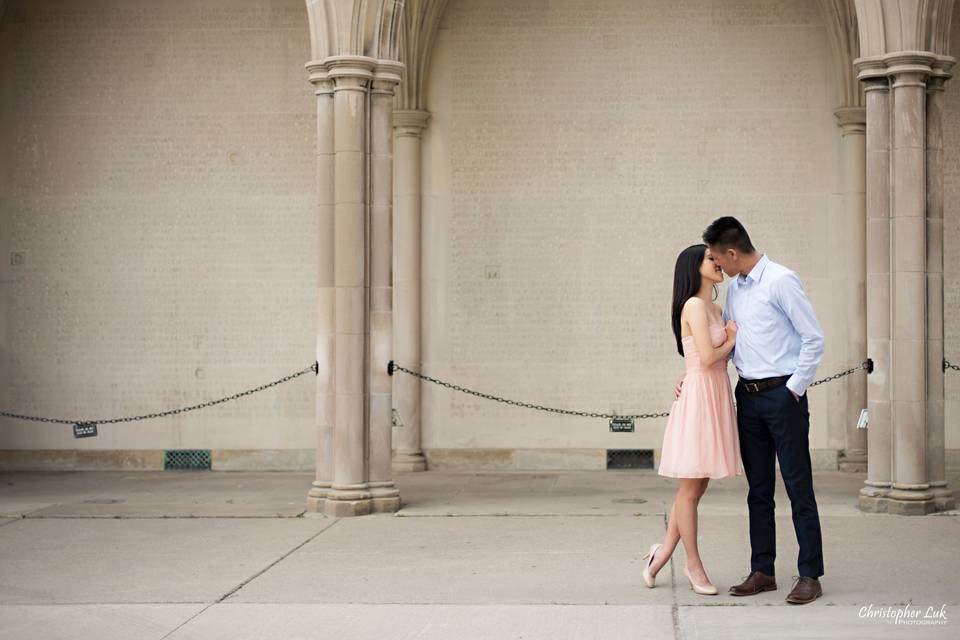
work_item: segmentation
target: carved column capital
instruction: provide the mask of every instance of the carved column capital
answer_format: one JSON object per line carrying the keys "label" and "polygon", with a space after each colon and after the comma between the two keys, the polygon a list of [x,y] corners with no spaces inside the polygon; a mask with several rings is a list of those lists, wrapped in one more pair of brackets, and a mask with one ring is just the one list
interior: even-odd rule
{"label": "carved column capital", "polygon": [[891,77],[900,86],[916,85],[924,82],[930,76],[948,78],[952,76],[951,70],[956,61],[953,57],[936,54],[929,51],[895,51],[887,54],[861,57],[854,60],[854,66],[858,73],[858,79],[865,81],[876,78]]}
{"label": "carved column capital", "polygon": [[329,77],[328,73],[328,69],[325,61],[314,60],[316,61],[310,61],[305,64],[305,68],[308,74],[308,79],[310,83],[315,85],[318,89],[329,87],[332,91],[332,81]]}
{"label": "carved column capital", "polygon": [[865,134],[866,128],[866,111],[865,107],[842,107],[835,110],[834,114],[842,131],[842,135],[855,134]]}
{"label": "carved column capital", "polygon": [[335,90],[365,90],[374,77],[373,71],[377,62],[372,58],[364,56],[355,56],[343,55],[328,57],[323,61],[327,69],[327,77],[334,82]]}
{"label": "carved column capital", "polygon": [[423,110],[393,110],[393,125],[395,136],[402,136],[421,137],[423,131],[426,127],[431,116],[430,112]]}
{"label": "carved column capital", "polygon": [[885,76],[873,76],[862,79],[865,93],[873,91],[889,91],[889,79]]}
{"label": "carved column capital", "polygon": [[376,92],[381,92],[393,94],[394,87],[401,82],[405,66],[402,62],[387,60],[376,60],[373,70],[374,88]]}
{"label": "carved column capital", "polygon": [[937,55],[932,67],[932,75],[935,77],[940,78],[944,81],[952,77],[952,69],[956,63],[956,58],[951,56]]}
{"label": "carved column capital", "polygon": [[933,76],[928,79],[927,85],[927,93],[940,92],[944,92],[944,85],[948,77],[938,76]]}

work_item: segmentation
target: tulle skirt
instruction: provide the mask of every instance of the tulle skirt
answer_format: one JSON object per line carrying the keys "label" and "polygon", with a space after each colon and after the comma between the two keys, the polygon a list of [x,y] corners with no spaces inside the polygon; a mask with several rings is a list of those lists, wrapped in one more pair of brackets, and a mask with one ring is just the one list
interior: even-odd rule
{"label": "tulle skirt", "polygon": [[743,474],[736,417],[730,382],[725,368],[718,368],[689,372],[685,376],[680,395],[673,403],[664,433],[658,475],[682,478],[721,478]]}

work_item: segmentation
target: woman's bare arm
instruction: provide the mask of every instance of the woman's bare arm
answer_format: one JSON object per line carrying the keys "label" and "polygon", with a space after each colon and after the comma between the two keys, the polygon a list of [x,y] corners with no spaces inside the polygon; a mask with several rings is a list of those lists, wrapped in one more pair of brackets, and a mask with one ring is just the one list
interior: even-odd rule
{"label": "woman's bare arm", "polygon": [[721,346],[714,348],[712,344],[712,337],[710,333],[708,312],[704,301],[696,297],[692,297],[684,305],[682,313],[686,315],[687,322],[691,329],[692,335],[699,354],[701,363],[705,366],[709,366],[721,359],[725,359],[735,345],[735,339],[728,334],[727,338]]}

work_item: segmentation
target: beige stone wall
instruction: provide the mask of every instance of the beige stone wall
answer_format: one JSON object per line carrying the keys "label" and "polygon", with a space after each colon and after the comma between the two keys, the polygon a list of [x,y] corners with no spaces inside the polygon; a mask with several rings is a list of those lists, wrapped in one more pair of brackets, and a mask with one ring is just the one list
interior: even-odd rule
{"label": "beige stone wall", "polygon": [[[423,143],[423,370],[483,392],[555,407],[622,413],[666,411],[681,364],[668,325],[674,257],[720,214],[743,219],[759,248],[800,273],[826,331],[826,353],[817,377],[851,366],[835,285],[847,275],[840,229],[839,134],[825,27],[814,1],[686,2],[639,0],[451,0],[437,39],[426,105],[433,114]],[[222,397],[302,369],[313,360],[317,253],[314,99],[303,66],[311,54],[303,0],[136,1],[132,0],[8,0],[0,30],[0,404],[15,412],[67,418],[108,418],[147,413]],[[316,439],[312,375],[271,390],[202,411],[145,422],[101,425],[99,438],[75,441],[68,426],[0,419],[0,450],[125,450],[118,466],[157,466],[156,449],[197,447],[238,452],[218,457],[220,468],[311,466]],[[425,384],[423,448],[428,451],[527,449],[524,466],[603,466],[596,451],[606,448],[658,448],[665,420],[640,420],[634,434],[610,434],[605,421],[556,415],[499,404]],[[945,152],[946,351],[960,363],[960,253],[960,82],[948,81]],[[811,446],[822,467],[844,443],[841,388],[832,384],[811,389]],[[947,372],[946,447],[960,448],[960,373]],[[58,465],[114,464],[103,458],[49,455]],[[954,19],[953,54],[960,56],[960,17]]]}
{"label": "beige stone wall", "polygon": [[[960,364],[960,188],[960,81],[955,77],[945,83],[946,105],[944,124],[944,332],[946,358],[954,364]],[[945,371],[945,448],[950,449],[960,449],[960,371]],[[951,55],[960,59],[960,3],[955,8],[952,21],[951,46]],[[948,454],[948,465],[951,458]]]}
{"label": "beige stone wall", "polygon": [[[826,351],[817,378],[859,363],[841,338],[844,321],[835,286],[850,268],[840,234],[840,138],[825,27],[815,2],[674,2],[451,0],[437,41],[427,103],[433,115],[424,143],[425,302],[424,365],[429,373],[484,392],[548,406],[600,412],[638,413],[669,410],[675,377],[684,369],[668,326],[674,259],[716,216],[733,214],[745,223],[759,249],[800,274],[826,332]],[[499,404],[429,385],[425,388],[423,449],[490,448],[659,448],[665,419],[639,420],[634,434],[611,434],[604,420],[561,416]],[[833,383],[811,389],[811,448],[826,452],[844,447],[842,387]],[[958,375],[949,384],[948,446],[958,447]],[[948,261],[950,316],[958,310],[957,268]],[[948,345],[960,361],[960,323],[948,316]],[[948,253],[958,242],[956,196],[949,212]],[[950,86],[953,105],[960,105],[957,84]],[[952,150],[947,162],[956,174],[957,156]]]}
{"label": "beige stone wall", "polygon": [[[149,2],[145,0],[10,1],[0,28],[0,223],[3,250],[0,262],[0,333],[3,373],[0,404],[9,411],[62,418],[112,418],[148,413],[220,398],[303,369],[314,361],[317,244],[314,98],[303,67],[311,52],[303,0],[257,0]],[[0,449],[148,449],[185,448],[309,450],[315,448],[313,373],[277,387],[209,409],[149,421],[100,426],[100,437],[75,441],[70,426],[0,419]],[[24,254],[23,265],[11,266],[10,252]]]}

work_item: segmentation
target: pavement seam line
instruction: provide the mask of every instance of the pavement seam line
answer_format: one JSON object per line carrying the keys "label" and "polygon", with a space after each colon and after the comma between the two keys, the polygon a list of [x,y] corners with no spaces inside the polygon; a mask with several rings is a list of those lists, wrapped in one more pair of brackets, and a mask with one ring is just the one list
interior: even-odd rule
{"label": "pavement seam line", "polygon": [[[537,514],[497,512],[489,513],[462,513],[434,514],[401,514],[397,513],[394,517],[414,518],[436,518],[459,517],[588,517],[592,518],[601,517],[637,517],[636,514],[618,514],[620,513],[606,514],[574,513]],[[643,517],[661,515],[656,513],[642,514]]]}
{"label": "pavement seam line", "polygon": [[259,571],[254,574],[226,593],[222,595],[215,601],[209,604],[188,618],[179,625],[160,638],[160,640],[164,640],[188,623],[216,604],[218,604],[253,580],[261,575],[281,561],[286,558],[323,533],[327,531],[343,519],[338,518],[328,525],[309,537],[305,540]]}
{"label": "pavement seam line", "polygon": [[297,515],[282,516],[274,515],[178,515],[169,516],[167,515],[157,516],[120,515],[98,514],[77,515],[61,514],[55,514],[47,515],[43,514],[33,515],[25,514],[19,517],[23,519],[62,519],[66,520],[75,519],[154,519],[161,520],[184,519],[301,519],[305,511]]}
{"label": "pavement seam line", "polygon": [[[671,580],[671,594],[672,600],[671,609],[671,613],[673,625],[673,634],[674,640],[681,640],[681,633],[679,619],[679,607],[677,599],[677,581],[675,568],[672,555],[669,561],[670,566]],[[663,512],[663,519],[665,527],[664,531],[668,530],[669,526],[669,514],[666,513],[666,508],[664,505]]]}

